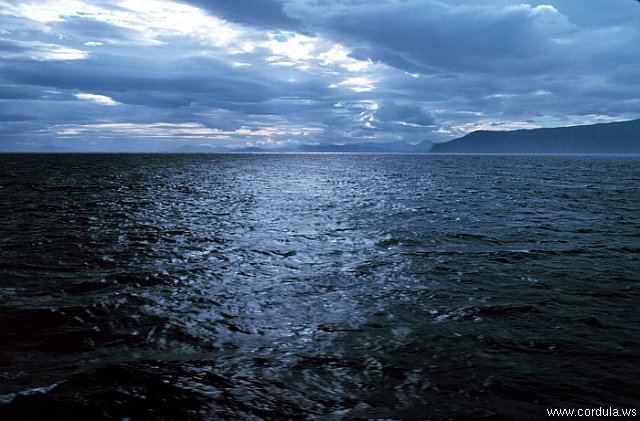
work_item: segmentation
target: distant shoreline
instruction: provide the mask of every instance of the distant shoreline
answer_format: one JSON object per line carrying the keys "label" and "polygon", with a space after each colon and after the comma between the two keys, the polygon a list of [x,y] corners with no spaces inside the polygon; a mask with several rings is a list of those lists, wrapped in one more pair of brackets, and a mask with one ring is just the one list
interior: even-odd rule
{"label": "distant shoreline", "polygon": [[15,150],[0,151],[0,153],[41,153],[45,154],[88,153],[168,154],[359,154],[476,154],[525,155],[529,154],[544,155],[626,155],[640,154],[640,119],[628,121],[564,127],[530,129],[507,131],[474,131],[460,138],[445,142],[435,143],[427,139],[416,145],[403,141],[382,143],[304,144],[271,149],[255,147],[243,147],[239,148],[203,146],[186,144],[178,148],[150,151],[132,151],[128,150],[114,151],[56,150],[25,151]]}

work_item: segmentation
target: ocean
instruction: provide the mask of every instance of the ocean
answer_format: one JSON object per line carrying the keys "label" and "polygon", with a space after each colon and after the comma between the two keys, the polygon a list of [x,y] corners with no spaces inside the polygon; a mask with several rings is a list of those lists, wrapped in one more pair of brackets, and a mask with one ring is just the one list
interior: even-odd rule
{"label": "ocean", "polygon": [[547,156],[319,154],[170,155],[142,154],[0,154],[0,419],[4,420],[417,419],[543,419],[551,408],[640,408],[640,156]]}

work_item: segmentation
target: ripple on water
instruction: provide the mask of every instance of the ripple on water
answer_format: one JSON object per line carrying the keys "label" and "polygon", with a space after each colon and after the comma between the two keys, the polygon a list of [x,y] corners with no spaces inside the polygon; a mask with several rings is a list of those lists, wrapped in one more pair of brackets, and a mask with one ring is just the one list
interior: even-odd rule
{"label": "ripple on water", "polygon": [[0,247],[0,325],[0,417],[30,419],[48,417],[88,419],[184,419],[355,418],[372,419],[539,418],[546,407],[633,407],[639,399],[634,383],[640,366],[637,274],[640,270],[637,240],[640,224],[637,158],[586,157],[315,155],[49,155],[1,156]]}

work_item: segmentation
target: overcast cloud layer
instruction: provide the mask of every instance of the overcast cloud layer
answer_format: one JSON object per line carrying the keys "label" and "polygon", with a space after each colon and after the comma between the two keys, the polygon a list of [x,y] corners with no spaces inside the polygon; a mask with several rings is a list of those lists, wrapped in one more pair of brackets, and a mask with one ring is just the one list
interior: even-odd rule
{"label": "overcast cloud layer", "polygon": [[298,143],[328,143],[446,140],[480,129],[500,130],[571,125],[640,118],[640,4],[632,0],[561,0],[523,3],[503,0],[398,0],[377,2],[361,0],[135,0],[113,1],[87,0],[0,0],[0,150],[98,150],[160,151],[185,145],[242,146],[274,146]]}

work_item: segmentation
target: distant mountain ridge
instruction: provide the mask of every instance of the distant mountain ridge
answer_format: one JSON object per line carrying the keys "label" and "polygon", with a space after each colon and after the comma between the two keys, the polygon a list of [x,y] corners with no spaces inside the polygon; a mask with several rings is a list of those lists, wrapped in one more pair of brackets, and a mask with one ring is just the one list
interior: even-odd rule
{"label": "distant mountain ridge", "polygon": [[576,126],[505,131],[475,131],[455,140],[435,144],[428,139],[416,145],[402,141],[381,143],[371,142],[336,144],[301,144],[273,148],[251,147],[236,148],[192,145],[187,145],[167,151],[174,153],[293,153],[297,152],[334,153],[476,153],[519,154],[537,153],[562,154],[640,154],[640,119],[629,121]]}
{"label": "distant mountain ridge", "polygon": [[382,143],[369,142],[345,144],[320,144],[314,145],[306,144],[280,149],[280,151],[295,152],[351,152],[374,153],[424,153],[429,152],[433,145],[433,142],[426,140],[418,144],[411,144],[403,141]]}
{"label": "distant mountain ridge", "polygon": [[477,131],[470,133],[463,137],[447,142],[434,144],[430,152],[435,153],[547,153],[570,154],[640,154],[640,119],[630,121],[566,127],[508,131]]}
{"label": "distant mountain ridge", "polygon": [[428,153],[433,146],[433,142],[426,140],[418,144],[412,144],[402,141],[382,143],[368,142],[340,144],[306,144],[294,145],[276,148],[245,147],[241,148],[217,147],[208,146],[188,145],[173,149],[167,152],[182,153],[259,153],[263,152],[278,153],[312,152],[325,153],[335,153],[339,152],[358,153]]}

